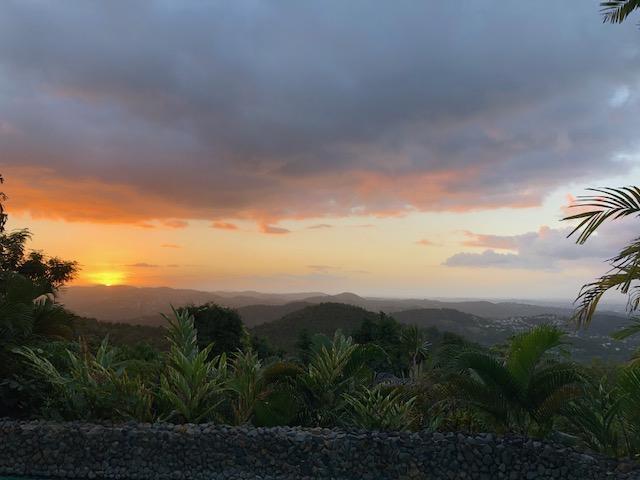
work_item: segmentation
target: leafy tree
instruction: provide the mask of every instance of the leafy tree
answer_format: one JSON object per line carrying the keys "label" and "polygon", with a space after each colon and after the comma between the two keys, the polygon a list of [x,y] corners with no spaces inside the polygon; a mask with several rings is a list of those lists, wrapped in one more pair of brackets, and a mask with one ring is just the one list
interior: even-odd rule
{"label": "leafy tree", "polygon": [[7,197],[0,192],[0,357],[3,353],[3,346],[17,342],[24,342],[45,337],[70,337],[72,316],[55,303],[54,296],[58,288],[73,278],[77,271],[77,263],[62,260],[56,257],[47,258],[43,253],[35,251],[27,252],[26,243],[31,237],[30,231],[24,229],[7,233],[4,228],[7,217],[2,203]]}
{"label": "leafy tree", "polygon": [[210,303],[199,306],[189,306],[178,309],[178,313],[185,313],[193,317],[195,328],[197,331],[198,348],[203,349],[211,345],[210,351],[212,356],[219,355],[223,353],[231,353],[241,349],[248,344],[248,335],[244,327],[240,316],[235,310],[217,305],[213,303]]}
{"label": "leafy tree", "polygon": [[313,344],[312,336],[310,334],[307,328],[301,330],[299,334],[295,345],[297,353],[299,358],[302,363],[307,363],[310,357]]}
{"label": "leafy tree", "polygon": [[391,371],[397,374],[400,374],[407,370],[409,366],[405,347],[402,342],[402,336],[403,326],[392,317],[380,311],[376,319],[365,318],[361,323],[359,328],[353,332],[354,341],[362,345],[375,345],[381,349],[384,355],[373,356],[369,361],[368,366],[375,371]]}
{"label": "leafy tree", "polygon": [[56,293],[59,288],[73,279],[77,273],[78,267],[77,262],[63,260],[57,257],[47,257],[42,252],[34,251],[27,252],[26,244],[31,238],[31,233],[26,228],[8,233],[0,233],[0,282],[9,274],[20,274],[31,280],[38,289],[39,294]]}
{"label": "leafy tree", "polygon": [[273,357],[281,357],[285,354],[283,350],[274,348],[269,341],[269,340],[262,336],[256,335],[250,335],[250,349],[256,353],[260,359],[267,359]]}
{"label": "leafy tree", "polygon": [[473,350],[464,351],[457,356],[456,361],[457,368],[464,373],[454,378],[453,385],[457,388],[461,398],[490,416],[501,427],[508,430],[514,428],[525,433],[539,433],[549,429],[554,416],[581,392],[582,376],[577,367],[571,363],[550,361],[548,353],[561,345],[564,333],[555,326],[541,324],[530,331],[515,336],[512,340],[505,358],[497,357],[495,354]]}

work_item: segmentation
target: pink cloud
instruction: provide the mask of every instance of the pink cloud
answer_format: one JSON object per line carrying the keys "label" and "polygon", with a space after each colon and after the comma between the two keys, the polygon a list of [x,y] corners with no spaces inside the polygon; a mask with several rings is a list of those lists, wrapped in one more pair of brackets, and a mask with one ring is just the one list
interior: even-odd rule
{"label": "pink cloud", "polygon": [[430,240],[426,239],[420,239],[422,240],[418,240],[416,243],[423,246],[433,246],[436,244]]}
{"label": "pink cloud", "polygon": [[469,239],[462,242],[462,245],[470,247],[480,247],[513,250],[518,249],[518,237],[513,236],[488,235],[475,233],[470,231],[464,231],[465,235]]}

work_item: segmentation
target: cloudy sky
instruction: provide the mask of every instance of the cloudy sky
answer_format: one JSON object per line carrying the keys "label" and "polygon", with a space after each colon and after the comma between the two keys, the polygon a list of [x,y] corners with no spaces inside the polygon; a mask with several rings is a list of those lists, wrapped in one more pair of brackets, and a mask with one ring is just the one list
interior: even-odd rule
{"label": "cloudy sky", "polygon": [[78,261],[84,266],[77,283],[120,283],[222,289],[355,291],[364,294],[482,297],[572,297],[579,286],[604,269],[601,262],[635,232],[634,223],[614,224],[582,248],[565,239],[567,226],[560,221],[571,198],[590,186],[632,184],[640,180],[638,117],[640,110],[640,31],[632,20],[621,26],[602,25],[597,1],[553,2],[470,0],[464,3],[403,1],[182,1],[45,2],[3,1],[0,17],[0,173],[4,174],[11,228],[29,226],[35,234],[33,247]]}

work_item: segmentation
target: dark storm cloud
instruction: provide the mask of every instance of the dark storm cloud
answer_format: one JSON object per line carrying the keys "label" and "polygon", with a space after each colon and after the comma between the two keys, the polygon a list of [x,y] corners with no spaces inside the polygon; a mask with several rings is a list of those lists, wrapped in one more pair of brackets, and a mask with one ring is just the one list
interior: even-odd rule
{"label": "dark storm cloud", "polygon": [[[442,2],[304,2],[128,2],[3,3],[0,18],[0,163],[6,176],[21,188],[14,196],[15,208],[31,209],[36,215],[95,221],[141,221],[163,219],[180,228],[182,218],[252,218],[268,233],[287,233],[272,223],[280,219],[361,213],[391,215],[414,210],[466,209],[534,205],[550,190],[573,179],[588,179],[629,168],[626,163],[614,160],[615,154],[636,152],[636,135],[639,33],[632,24],[615,27],[600,24],[597,3],[513,2],[506,4],[474,0],[461,5]],[[61,188],[68,190],[69,199],[54,198]]]}

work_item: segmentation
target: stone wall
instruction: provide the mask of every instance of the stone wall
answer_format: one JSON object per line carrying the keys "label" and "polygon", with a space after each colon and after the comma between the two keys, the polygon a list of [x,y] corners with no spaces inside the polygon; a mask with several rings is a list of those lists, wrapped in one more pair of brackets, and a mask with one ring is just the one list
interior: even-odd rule
{"label": "stone wall", "polygon": [[0,420],[0,475],[74,479],[215,479],[431,479],[513,479],[640,479],[640,470],[628,471],[630,466],[556,445],[513,436],[499,437],[489,434],[470,436],[461,434],[395,433],[289,428],[252,428],[205,425],[131,424],[107,425]]}

